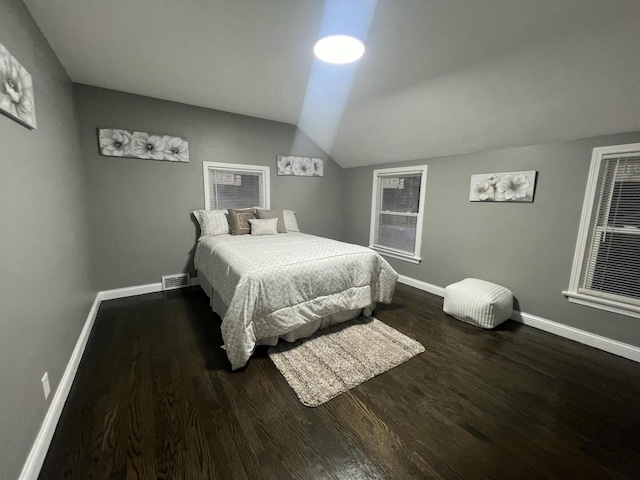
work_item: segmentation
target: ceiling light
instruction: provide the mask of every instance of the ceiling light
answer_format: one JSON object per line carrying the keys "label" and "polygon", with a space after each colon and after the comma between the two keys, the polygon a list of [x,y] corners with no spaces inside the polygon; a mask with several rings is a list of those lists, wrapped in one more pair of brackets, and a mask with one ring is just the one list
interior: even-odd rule
{"label": "ceiling light", "polygon": [[314,47],[314,54],[321,60],[329,63],[338,64],[344,64],[353,62],[361,58],[365,50],[364,44],[356,38],[344,35],[331,35],[323,38],[317,41]]}

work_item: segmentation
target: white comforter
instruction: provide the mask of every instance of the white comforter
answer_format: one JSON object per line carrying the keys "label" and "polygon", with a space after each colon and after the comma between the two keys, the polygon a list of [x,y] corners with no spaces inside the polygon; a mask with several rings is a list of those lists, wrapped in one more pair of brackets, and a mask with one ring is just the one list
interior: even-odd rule
{"label": "white comforter", "polygon": [[253,352],[257,339],[287,334],[305,324],[343,310],[365,308],[377,302],[390,303],[398,276],[391,266],[377,253],[367,248],[301,233],[288,233],[268,236],[224,235],[202,238],[197,247],[194,263],[200,275],[204,275],[228,307],[221,328],[227,355],[234,370],[244,366]]}

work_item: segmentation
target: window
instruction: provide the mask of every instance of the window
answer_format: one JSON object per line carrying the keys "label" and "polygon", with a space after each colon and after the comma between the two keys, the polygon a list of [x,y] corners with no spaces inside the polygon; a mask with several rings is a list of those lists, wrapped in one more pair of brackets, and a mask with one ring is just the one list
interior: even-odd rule
{"label": "window", "polygon": [[422,232],[422,222],[427,171],[427,166],[419,166],[373,170],[372,211],[370,237],[370,247],[384,255],[416,263],[420,263],[420,248]]}
{"label": "window", "polygon": [[591,167],[569,289],[563,293],[572,302],[634,317],[640,318],[640,144],[594,148]]}
{"label": "window", "polygon": [[228,163],[203,162],[204,191],[205,195],[205,209],[223,209],[234,208],[238,209],[256,207],[269,208],[270,198],[270,171],[269,167]]}

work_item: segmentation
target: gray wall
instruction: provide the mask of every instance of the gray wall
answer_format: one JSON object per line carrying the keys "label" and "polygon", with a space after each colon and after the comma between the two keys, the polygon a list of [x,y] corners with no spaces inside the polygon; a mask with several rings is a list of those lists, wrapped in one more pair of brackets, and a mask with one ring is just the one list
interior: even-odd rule
{"label": "gray wall", "polygon": [[[296,209],[300,227],[303,232],[340,239],[342,222],[341,211],[343,170],[305,135],[291,125],[82,85],[75,85],[75,96],[81,123],[82,154],[88,170],[89,201],[92,214],[90,224],[94,254],[92,268],[93,287],[99,290],[123,287],[160,281],[161,275],[193,271],[192,258],[196,242],[196,229],[191,216],[192,210],[204,208],[202,161],[210,161],[266,165],[271,167],[271,206]],[[98,154],[97,127],[109,127],[185,136],[190,144],[190,162],[186,164],[126,158],[103,157]],[[319,157],[325,159],[324,178],[277,177],[275,155],[287,153]]]}
{"label": "gray wall", "polygon": [[[2,172],[0,176],[0,272],[0,442],[0,479],[17,478],[24,463],[77,340],[95,295],[90,289],[85,187],[82,158],[79,154],[78,126],[74,109],[72,84],[25,7],[19,0],[0,0],[0,41],[33,76],[38,130],[31,131],[4,116],[0,116],[0,136]],[[45,401],[40,380],[46,370],[49,374],[52,390],[49,400]]]}
{"label": "gray wall", "polygon": [[[512,290],[522,311],[635,345],[640,345],[640,320],[570,303],[561,293],[568,286],[593,147],[640,142],[640,132],[550,144],[524,147],[345,170],[345,206],[343,236],[345,241],[366,245],[369,241],[372,177],[372,169],[393,166],[427,164],[428,172],[422,250],[423,263],[416,265],[393,259],[388,260],[399,273],[442,287],[467,277],[476,277],[502,284]],[[530,204],[469,203],[470,176],[474,174],[537,169],[538,175],[534,202]]]}

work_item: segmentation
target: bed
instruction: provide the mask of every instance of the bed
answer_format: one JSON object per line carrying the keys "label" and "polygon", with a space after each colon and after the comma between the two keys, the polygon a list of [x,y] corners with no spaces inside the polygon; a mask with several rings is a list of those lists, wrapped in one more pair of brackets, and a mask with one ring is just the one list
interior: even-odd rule
{"label": "bed", "polygon": [[377,301],[390,304],[398,276],[391,266],[377,253],[368,248],[302,233],[291,232],[286,234],[262,236],[244,235],[222,235],[201,237],[196,248],[195,263],[202,288],[210,298],[212,309],[224,319],[221,327],[225,350],[234,371],[245,366],[257,345],[274,344],[280,339],[290,341],[309,336],[319,329],[354,318],[361,314],[371,315]]}

